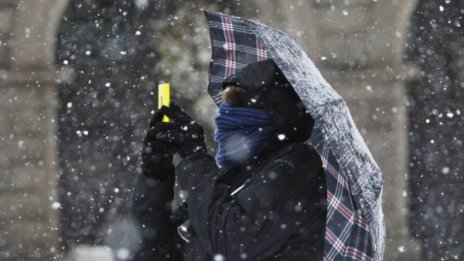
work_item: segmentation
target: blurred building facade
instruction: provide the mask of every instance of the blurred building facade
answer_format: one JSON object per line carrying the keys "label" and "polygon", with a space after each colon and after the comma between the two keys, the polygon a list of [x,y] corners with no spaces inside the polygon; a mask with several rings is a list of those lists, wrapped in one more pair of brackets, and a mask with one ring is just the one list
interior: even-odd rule
{"label": "blurred building facade", "polygon": [[[181,102],[197,115],[207,118],[214,105],[207,99],[205,74],[196,75],[181,83],[185,76],[208,68],[201,47],[208,38],[207,29],[189,25],[201,23],[203,7],[254,18],[290,33],[302,44],[328,81],[346,100],[361,132],[384,173],[384,209],[388,234],[386,260],[450,260],[464,258],[460,244],[435,244],[449,235],[455,227],[445,228],[442,237],[425,233],[410,218],[428,220],[424,213],[444,202],[429,200],[426,206],[416,202],[422,174],[435,172],[426,168],[418,172],[410,165],[424,139],[413,125],[423,107],[410,107],[411,98],[421,94],[420,87],[410,91],[411,84],[424,84],[416,79],[425,65],[413,59],[404,60],[404,54],[411,51],[412,41],[408,35],[416,36],[428,18],[417,19],[419,9],[459,8],[450,5],[451,1],[424,1],[412,0],[390,1],[364,0],[229,1],[199,1],[195,4],[171,1],[43,0],[0,0],[0,259],[22,260],[58,257],[74,245],[85,244],[113,244],[106,234],[120,226],[128,226],[126,221],[133,175],[138,171],[138,149],[153,103],[144,99],[144,94],[154,90],[156,81],[174,79],[184,89],[177,92]],[[462,200],[451,211],[453,222],[463,225]],[[163,43],[162,39],[183,31],[176,42]],[[184,74],[166,71],[171,65],[184,68]],[[168,46],[185,46],[178,58],[175,50],[166,50]],[[463,171],[451,164],[445,166],[451,174]],[[201,87],[192,94],[188,87],[193,83]],[[427,190],[436,191],[440,189],[429,182]],[[453,182],[462,182],[462,176],[457,175]],[[464,229],[459,226],[453,235]],[[190,60],[181,60],[185,56],[191,56]],[[432,11],[431,17],[441,15]],[[433,225],[424,228],[433,231]]]}

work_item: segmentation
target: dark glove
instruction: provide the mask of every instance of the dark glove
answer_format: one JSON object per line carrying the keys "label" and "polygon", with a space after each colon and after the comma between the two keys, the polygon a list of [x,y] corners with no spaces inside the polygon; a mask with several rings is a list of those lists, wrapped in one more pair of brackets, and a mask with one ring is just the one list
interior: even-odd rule
{"label": "dark glove", "polygon": [[148,130],[143,143],[142,158],[142,171],[145,176],[159,180],[164,181],[170,174],[174,173],[173,154],[177,152],[178,148],[177,144],[164,140],[155,138],[160,130],[154,126],[162,121],[164,113],[162,108],[156,112],[151,120],[149,130]]}
{"label": "dark glove", "polygon": [[207,152],[204,140],[204,132],[202,126],[196,122],[177,105],[175,103],[171,103],[169,107],[164,107],[159,111],[170,118],[170,122],[166,123],[160,122],[156,123],[154,128],[157,130],[156,137],[158,140],[162,140],[170,144],[176,144],[177,148],[177,151],[182,158],[197,152]]}

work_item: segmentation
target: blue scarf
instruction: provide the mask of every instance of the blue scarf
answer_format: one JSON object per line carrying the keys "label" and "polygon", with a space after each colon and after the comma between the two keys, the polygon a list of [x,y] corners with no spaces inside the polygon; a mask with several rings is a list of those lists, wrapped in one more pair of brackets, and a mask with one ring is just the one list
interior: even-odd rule
{"label": "blue scarf", "polygon": [[271,140],[274,130],[272,118],[269,112],[264,109],[258,109],[243,107],[232,107],[224,101],[219,108],[219,115],[215,118],[216,128],[214,140],[218,142],[218,151],[216,157],[216,162],[219,167],[224,169],[228,169],[246,162],[263,151]]}

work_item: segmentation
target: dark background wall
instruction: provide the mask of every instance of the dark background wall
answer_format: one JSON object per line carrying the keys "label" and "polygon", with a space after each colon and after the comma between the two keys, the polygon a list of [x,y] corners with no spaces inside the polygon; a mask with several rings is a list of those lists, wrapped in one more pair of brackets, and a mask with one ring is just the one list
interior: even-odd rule
{"label": "dark background wall", "polygon": [[[170,81],[172,73],[166,71],[177,69],[161,67],[161,57],[170,55],[160,52],[158,47],[164,34],[176,34],[168,23],[181,23],[176,16],[179,9],[188,10],[198,10],[205,5],[213,5],[214,1],[207,2],[187,3],[180,1],[150,1],[72,0],[69,4],[60,24],[56,49],[56,65],[60,69],[58,91],[58,131],[59,181],[58,192],[60,200],[60,238],[63,249],[67,250],[78,244],[108,244],[109,233],[120,228],[127,218],[130,205],[132,182],[135,176],[141,170],[139,157],[141,145],[152,112],[156,105],[156,87],[160,80]],[[198,95],[193,88],[193,95],[182,95],[179,90],[181,86],[175,86],[173,97],[190,112]],[[215,7],[221,10],[231,11],[235,4],[218,1]],[[195,53],[183,53],[184,56],[195,58]],[[181,45],[182,34],[178,36],[179,42],[169,44]],[[167,21],[167,27],[160,27],[160,21]],[[175,28],[189,30],[189,24]],[[208,68],[195,68],[206,72]],[[204,34],[205,40],[209,36]]]}
{"label": "dark background wall", "polygon": [[464,106],[464,3],[460,1],[447,1],[423,0],[418,3],[416,11],[413,13],[406,57],[416,68],[415,77],[407,83],[409,125],[408,138],[409,143],[410,203],[411,215],[409,220],[411,234],[422,242],[424,260],[459,260],[464,258],[464,189],[464,124],[463,120]]}
{"label": "dark background wall", "polygon": [[158,55],[154,49],[156,33],[152,25],[154,20],[163,15],[164,8],[150,6],[151,12],[136,5],[134,1],[103,1],[71,1],[63,18],[59,29],[56,53],[57,64],[61,70],[58,94],[59,108],[58,140],[59,144],[59,195],[62,206],[60,214],[60,227],[62,243],[66,248],[74,244],[101,244],[109,225],[127,214],[129,209],[131,179],[138,171],[138,151],[150,111],[154,108],[155,96],[149,94],[154,91],[157,80],[156,63]]}

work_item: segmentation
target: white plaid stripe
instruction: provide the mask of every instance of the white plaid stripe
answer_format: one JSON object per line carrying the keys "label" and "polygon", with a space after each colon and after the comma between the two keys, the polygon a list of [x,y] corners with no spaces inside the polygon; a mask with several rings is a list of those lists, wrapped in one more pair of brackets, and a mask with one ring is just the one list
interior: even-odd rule
{"label": "white plaid stripe", "polygon": [[257,38],[256,41],[256,51],[258,59],[258,61],[262,61],[267,59],[267,51],[265,49],[261,40]]}
{"label": "white plaid stripe", "polygon": [[[267,52],[263,49],[256,48],[248,46],[234,44],[234,50],[238,52],[241,52],[246,53],[251,55],[255,55],[257,57],[262,57],[263,60],[267,59]],[[229,50],[229,44],[226,44],[226,46],[223,42],[217,41],[212,41],[212,47],[222,48],[226,47],[225,49]]]}
{"label": "white plaid stripe", "polygon": [[235,73],[236,68],[235,57],[235,42],[233,30],[234,28],[233,24],[231,20],[223,17],[222,20],[223,28],[225,39],[224,47],[226,50],[227,56],[226,67],[225,65],[226,70],[225,75],[227,76],[232,74]]}
{"label": "white plaid stripe", "polygon": [[[251,27],[244,26],[239,23],[236,23],[229,18],[228,20],[229,20],[234,24],[233,27],[233,31],[236,32],[246,34],[255,35],[255,30],[250,28]],[[209,21],[208,24],[210,29],[221,29],[221,31],[224,27],[222,26],[224,26],[222,22],[214,21]]]}

